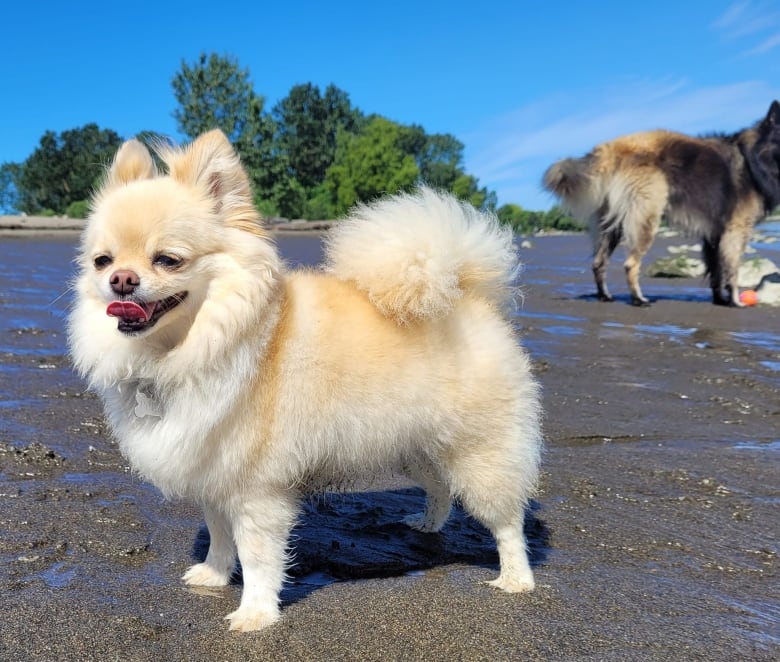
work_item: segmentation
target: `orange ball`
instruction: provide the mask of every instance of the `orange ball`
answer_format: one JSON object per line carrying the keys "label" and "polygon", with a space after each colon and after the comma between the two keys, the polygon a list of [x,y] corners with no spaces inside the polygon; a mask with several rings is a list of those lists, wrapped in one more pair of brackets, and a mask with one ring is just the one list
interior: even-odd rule
{"label": "orange ball", "polygon": [[740,293],[740,301],[743,305],[748,306],[753,306],[759,303],[758,295],[755,290],[745,290]]}

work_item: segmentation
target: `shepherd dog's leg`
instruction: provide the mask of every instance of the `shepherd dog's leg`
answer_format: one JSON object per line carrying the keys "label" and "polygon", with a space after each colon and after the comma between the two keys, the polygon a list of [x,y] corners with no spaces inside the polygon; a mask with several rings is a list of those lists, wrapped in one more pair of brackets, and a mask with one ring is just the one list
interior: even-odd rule
{"label": "shepherd dog's leg", "polygon": [[722,281],[721,265],[720,261],[719,248],[721,237],[717,236],[709,239],[705,238],[702,243],[702,255],[709,278],[712,295],[713,304],[718,305],[728,305],[729,301],[723,294]]}
{"label": "shepherd dog's leg", "polygon": [[740,263],[746,247],[749,233],[749,229],[738,223],[730,223],[723,235],[718,251],[720,266],[720,281],[726,293],[724,303],[734,307],[739,307],[743,305],[739,298],[738,276]]}
{"label": "shepherd dog's leg", "polygon": [[645,216],[633,234],[627,247],[628,255],[624,265],[628,285],[631,295],[631,304],[637,306],[649,306],[650,302],[642,293],[639,283],[639,276],[642,260],[652,244],[660,222],[660,213]]}
{"label": "shepherd dog's leg", "polygon": [[597,237],[595,254],[592,267],[597,290],[597,296],[600,301],[610,302],[614,300],[609,292],[606,281],[606,273],[610,257],[621,240],[621,232],[619,226],[608,229],[601,228]]}

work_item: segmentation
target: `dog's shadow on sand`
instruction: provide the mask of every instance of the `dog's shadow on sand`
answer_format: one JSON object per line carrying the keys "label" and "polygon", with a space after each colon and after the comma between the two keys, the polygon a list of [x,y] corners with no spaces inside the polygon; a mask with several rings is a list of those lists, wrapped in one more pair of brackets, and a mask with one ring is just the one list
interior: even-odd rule
{"label": "dog's shadow on sand", "polygon": [[[292,564],[288,571],[289,580],[281,594],[282,604],[294,603],[321,587],[339,581],[397,576],[434,567],[457,563],[480,566],[498,570],[498,556],[495,543],[490,533],[458,505],[454,505],[449,519],[440,533],[421,533],[403,524],[404,516],[423,510],[424,493],[421,489],[411,488],[392,491],[332,494],[309,499],[304,504],[300,518],[291,538]],[[524,528],[529,547],[529,554],[533,567],[544,563],[549,549],[550,531],[537,514],[540,508],[539,502],[532,501],[525,514]],[[193,556],[198,562],[205,559],[209,545],[209,532],[202,524],[193,544]],[[233,580],[239,584],[241,580],[240,565]]]}

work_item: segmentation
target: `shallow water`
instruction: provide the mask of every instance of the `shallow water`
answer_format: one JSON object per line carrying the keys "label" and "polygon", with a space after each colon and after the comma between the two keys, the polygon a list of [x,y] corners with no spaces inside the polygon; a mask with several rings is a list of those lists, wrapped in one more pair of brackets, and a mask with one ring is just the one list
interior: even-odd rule
{"label": "shallow water", "polygon": [[[73,262],[77,241],[73,236],[61,237],[0,239],[0,302],[3,312],[0,328],[0,352],[37,357],[65,354],[64,326],[71,299],[69,284],[74,274]],[[582,276],[590,273],[587,239],[583,236],[577,250],[569,250],[562,256],[557,256],[554,280],[540,277],[547,270],[535,262],[526,262],[522,280],[526,288],[536,285],[553,285],[561,297],[588,299],[591,295],[584,293],[581,278],[566,279],[567,271]],[[322,257],[322,244],[319,236],[289,233],[277,235],[276,241],[282,255],[291,267],[319,264]],[[698,328],[649,323],[625,324],[614,321],[603,321],[601,333],[606,337],[613,333],[650,336],[680,342],[697,333]],[[586,318],[563,313],[540,312],[521,308],[516,315],[554,335],[581,335]],[[675,279],[654,279],[651,286],[644,286],[657,299],[697,302],[710,300],[705,286],[693,286]],[[729,331],[735,340],[747,346],[758,345],[777,353],[780,359],[780,336],[774,328],[763,331]],[[762,225],[762,231],[769,236],[780,236],[780,222]],[[56,369],[54,365],[40,361],[37,369]],[[0,366],[0,370],[9,375],[15,370],[13,366]],[[576,246],[580,237],[569,244]]]}
{"label": "shallow water", "polygon": [[759,230],[760,234],[767,239],[766,241],[756,242],[753,245],[762,249],[776,252],[780,252],[780,220],[763,223],[759,225],[757,229]]}

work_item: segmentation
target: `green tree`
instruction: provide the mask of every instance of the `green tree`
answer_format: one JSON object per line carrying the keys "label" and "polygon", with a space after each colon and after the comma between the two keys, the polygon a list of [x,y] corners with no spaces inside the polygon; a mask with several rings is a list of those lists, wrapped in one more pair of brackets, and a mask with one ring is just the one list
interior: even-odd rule
{"label": "green tree", "polygon": [[171,80],[178,107],[173,114],[180,132],[192,139],[204,132],[219,127],[228,137],[238,152],[255,188],[257,200],[266,213],[275,213],[274,199],[282,197],[280,191],[287,170],[284,161],[274,143],[275,126],[271,116],[264,111],[265,99],[254,92],[248,69],[240,68],[236,59],[229,56],[202,53],[197,62],[190,64],[183,61],[181,70]]}
{"label": "green tree", "polygon": [[543,227],[550,228],[560,231],[571,232],[580,232],[586,229],[585,224],[569,215],[562,207],[555,205],[551,209],[544,213],[543,220]]}
{"label": "green tree", "polygon": [[232,142],[236,143],[254,130],[252,123],[256,118],[258,105],[262,112],[263,99],[255,94],[248,70],[239,68],[238,62],[233,57],[201,53],[198,61],[192,64],[182,61],[181,70],[174,75],[172,82],[175,97],[179,105],[172,113],[179,130],[191,140],[211,129],[220,128]]}
{"label": "green tree", "polygon": [[569,231],[583,231],[585,226],[564,212],[561,207],[555,206],[547,211],[532,211],[523,209],[520,205],[510,203],[501,206],[496,212],[500,221],[511,226],[517,234],[528,234],[546,230]]}
{"label": "green tree", "polygon": [[511,226],[514,228],[518,227],[523,217],[523,208],[519,205],[513,203],[509,203],[503,205],[497,209],[496,214],[500,222]]}
{"label": "green tree", "polygon": [[122,142],[120,136],[110,129],[102,130],[93,122],[80,128],[65,131],[58,135],[48,130],[40,140],[40,144],[32,154],[21,166],[16,184],[18,191],[17,210],[31,214],[49,212],[63,214],[71,203],[88,199],[102,176],[105,168]]}
{"label": "green tree", "polygon": [[491,210],[495,210],[497,203],[497,196],[495,192],[489,190],[485,187],[479,187],[478,179],[471,175],[461,172],[451,186],[451,192],[459,198],[468,202],[478,209],[485,211]]}
{"label": "green tree", "polygon": [[353,108],[347,93],[330,84],[322,95],[319,87],[310,83],[294,86],[286,97],[277,103],[271,112],[276,124],[276,141],[278,149],[286,155],[290,176],[306,189],[312,189],[323,182],[327,170],[335,158],[338,134],[341,130],[351,133],[358,129],[362,116],[359,110]]}
{"label": "green tree", "polygon": [[64,212],[67,217],[77,219],[83,219],[87,218],[89,211],[89,201],[85,200],[81,200],[79,201],[74,201],[67,206]]}
{"label": "green tree", "polygon": [[450,134],[426,134],[423,128],[417,124],[408,127],[403,143],[405,151],[413,155],[419,170],[421,181],[433,187],[452,191],[453,184],[462,173],[462,155],[464,147],[462,143]]}
{"label": "green tree", "polygon": [[469,202],[476,207],[484,210],[495,209],[497,202],[496,194],[484,187],[480,188],[476,178],[466,173],[463,166],[463,143],[450,134],[426,134],[423,128],[417,124],[405,128],[402,144],[404,150],[413,156],[420,173],[420,181],[433,187],[450,191],[458,197]]}
{"label": "green tree", "polygon": [[317,220],[337,218],[340,214],[335,204],[332,193],[328,188],[327,181],[321,184],[310,191],[304,206],[303,217],[310,220]]}
{"label": "green tree", "polygon": [[463,144],[450,134],[426,134],[421,125],[403,126],[377,116],[367,118],[351,104],[348,94],[331,83],[323,92],[313,83],[298,84],[266,114],[263,99],[254,92],[248,70],[242,69],[234,57],[203,53],[195,63],[182,62],[182,67],[171,82],[179,106],[174,112],[179,130],[191,139],[212,128],[221,128],[237,149],[254,185],[256,202],[264,213],[289,217],[320,218],[342,212],[357,201],[368,200],[382,193],[411,187],[410,178],[449,191],[483,209],[495,209],[496,194],[479,185],[478,180],[463,169]]}
{"label": "green tree", "polygon": [[330,194],[334,212],[341,215],[358,201],[369,201],[381,195],[411,189],[419,178],[419,170],[413,156],[403,149],[408,135],[407,128],[380,116],[373,116],[357,135],[342,130],[338,136],[334,163],[327,171],[324,184]]}

